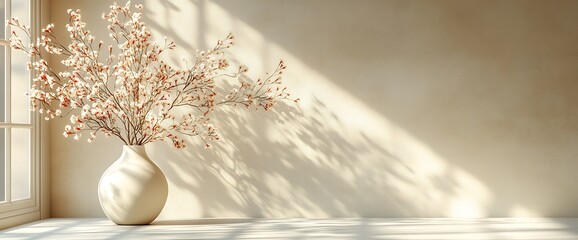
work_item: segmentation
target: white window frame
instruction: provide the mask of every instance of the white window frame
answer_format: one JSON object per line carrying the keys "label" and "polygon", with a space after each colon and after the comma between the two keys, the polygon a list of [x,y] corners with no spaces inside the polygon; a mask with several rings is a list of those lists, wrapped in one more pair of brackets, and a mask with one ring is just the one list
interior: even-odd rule
{"label": "white window frame", "polygon": [[[30,124],[16,123],[10,123],[11,119],[11,71],[10,67],[6,67],[5,74],[5,92],[6,96],[5,103],[5,115],[6,123],[0,123],[0,128],[5,128],[5,149],[5,159],[7,160],[5,166],[6,180],[5,199],[7,201],[0,204],[0,229],[40,219],[41,206],[40,201],[40,181],[41,177],[40,164],[40,118],[38,113],[30,113]],[[30,198],[22,200],[10,201],[11,187],[11,168],[11,140],[10,138],[12,129],[30,129]],[[41,12],[40,11],[40,0],[28,0],[30,4],[30,25],[34,40],[36,38],[40,29]],[[12,50],[8,40],[11,30],[10,26],[6,27],[5,39],[0,39],[0,45],[4,46],[6,57],[5,62],[6,66],[11,66],[11,60]],[[15,0],[6,0],[5,7],[5,15],[6,19],[11,19],[11,2]],[[31,82],[32,76],[30,73],[28,81]]]}

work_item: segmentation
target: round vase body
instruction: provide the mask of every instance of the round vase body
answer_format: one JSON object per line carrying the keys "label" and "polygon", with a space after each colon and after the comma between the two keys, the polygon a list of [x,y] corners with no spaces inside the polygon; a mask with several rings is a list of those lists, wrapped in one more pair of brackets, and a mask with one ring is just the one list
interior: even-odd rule
{"label": "round vase body", "polygon": [[168,193],[168,187],[166,179],[162,172],[148,157],[143,146],[123,146],[123,151],[120,157],[103,173],[98,186],[98,194],[101,207],[108,218],[115,223],[121,225],[135,225],[148,224],[156,218],[164,207]]}

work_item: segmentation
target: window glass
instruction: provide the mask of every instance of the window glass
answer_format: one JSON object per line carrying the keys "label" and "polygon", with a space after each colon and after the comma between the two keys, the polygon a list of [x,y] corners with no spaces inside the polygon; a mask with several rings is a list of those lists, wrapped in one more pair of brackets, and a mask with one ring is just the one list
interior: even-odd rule
{"label": "window glass", "polygon": [[[28,26],[30,26],[29,16],[30,14],[30,1],[28,0],[13,0],[11,3],[11,8],[12,12],[11,13],[11,17],[17,17],[21,23],[23,23]],[[5,2],[1,0],[0,0],[0,1]]]}
{"label": "window glass", "polygon": [[0,45],[0,122],[4,122],[6,121],[5,117],[6,93],[5,89],[6,81],[6,77],[5,73],[6,65],[5,46]]}
{"label": "window glass", "polygon": [[31,166],[30,143],[30,129],[22,128],[13,128],[11,131],[11,174],[12,180],[11,195],[12,201],[20,200],[30,198],[31,188]]}
{"label": "window glass", "polygon": [[[0,0],[0,20],[6,20],[5,17],[6,16],[5,11],[5,2],[4,0]],[[5,32],[6,27],[5,24],[0,24],[0,38],[4,39],[6,30]],[[4,23],[5,21],[1,22]]]}
{"label": "window glass", "polygon": [[[25,93],[29,90],[29,72],[27,68],[27,62],[29,61],[29,57],[24,53],[20,51],[12,51],[11,58],[11,101],[11,117],[10,121],[14,123],[30,123],[29,101],[27,101]],[[30,1],[26,0],[19,0],[17,1],[12,1],[11,7],[12,11],[12,17],[17,17],[19,21],[29,26],[30,24],[29,18],[30,6]],[[21,38],[25,46],[30,42],[24,37]]]}
{"label": "window glass", "polygon": [[29,90],[29,72],[27,68],[27,61],[29,60],[28,55],[24,53],[19,51],[12,51],[11,68],[11,105],[11,123],[30,123],[29,101],[26,94]]}
{"label": "window glass", "polygon": [[4,128],[0,128],[0,202],[2,202],[6,201],[6,197],[5,195],[6,189],[5,187],[6,183],[6,174],[5,162],[6,164],[5,157],[6,157],[5,150],[5,130]]}

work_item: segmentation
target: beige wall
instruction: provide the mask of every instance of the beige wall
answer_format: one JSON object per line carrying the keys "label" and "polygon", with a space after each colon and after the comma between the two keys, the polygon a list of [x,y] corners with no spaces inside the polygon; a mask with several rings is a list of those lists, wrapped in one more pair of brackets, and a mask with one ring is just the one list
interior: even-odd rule
{"label": "beige wall", "polygon": [[[285,81],[302,101],[298,106],[284,106],[277,112],[248,113],[227,110],[221,112],[215,123],[225,139],[211,151],[195,146],[179,152],[162,143],[148,145],[146,150],[168,176],[170,191],[168,202],[160,217],[165,220],[205,217],[411,217],[449,216],[464,217],[543,216],[578,217],[576,174],[578,167],[578,29],[578,1],[369,1],[321,0],[299,1],[264,0],[238,1],[173,0],[167,1],[144,0],[147,22],[157,35],[174,39],[180,48],[170,58],[178,60],[196,48],[205,48],[232,31],[237,36],[237,43],[230,56],[250,66],[254,77],[272,69],[278,59],[283,58],[289,64]],[[53,121],[52,126],[52,217],[88,217],[103,216],[97,201],[96,188],[100,175],[121,152],[120,141],[100,137],[93,145],[62,138],[63,121]],[[62,29],[66,8],[81,8],[90,28],[103,37],[104,22],[99,17],[111,1],[80,1],[52,0],[52,20]]]}
{"label": "beige wall", "polygon": [[[41,173],[40,195],[41,205],[40,207],[41,211],[41,217],[42,219],[51,217],[51,178],[50,145],[50,123],[41,119],[40,134],[41,138],[40,142],[40,155],[41,167],[40,165]],[[41,25],[50,24],[50,12],[51,0],[44,0],[40,1],[41,21]]]}

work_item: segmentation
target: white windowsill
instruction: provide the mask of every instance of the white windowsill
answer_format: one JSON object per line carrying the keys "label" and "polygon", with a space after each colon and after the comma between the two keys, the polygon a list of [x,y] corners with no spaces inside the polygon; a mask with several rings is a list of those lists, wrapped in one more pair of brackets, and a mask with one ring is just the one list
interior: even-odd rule
{"label": "white windowsill", "polygon": [[349,218],[337,219],[209,219],[170,221],[161,221],[151,225],[141,226],[118,226],[105,219],[69,219],[64,218],[42,220],[6,230],[0,231],[0,238],[5,239],[186,239],[394,239],[398,240],[411,239],[439,239],[454,240],[486,239],[491,240],[498,239],[502,240],[509,239],[538,239],[545,240],[578,239],[578,218],[555,219],[537,218],[498,218],[476,219],[447,219],[441,218],[417,219],[413,218],[379,219],[355,219]]}

